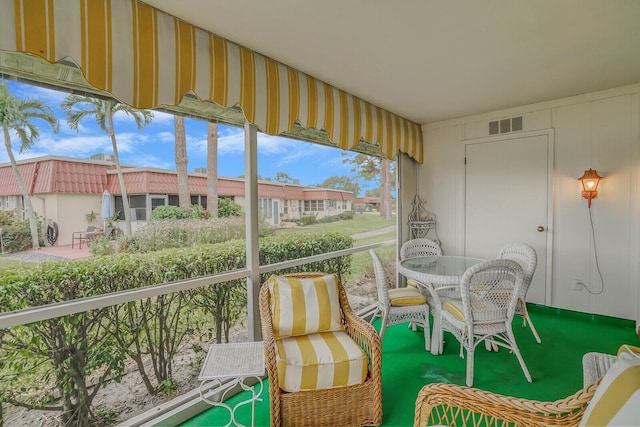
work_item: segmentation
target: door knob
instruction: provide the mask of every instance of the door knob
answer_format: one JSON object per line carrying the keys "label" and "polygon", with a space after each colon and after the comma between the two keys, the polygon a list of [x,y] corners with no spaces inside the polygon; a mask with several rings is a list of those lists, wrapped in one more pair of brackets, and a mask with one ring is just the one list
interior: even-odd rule
{"label": "door knob", "polygon": [[537,229],[538,232],[542,232],[546,229],[542,226],[538,226]]}

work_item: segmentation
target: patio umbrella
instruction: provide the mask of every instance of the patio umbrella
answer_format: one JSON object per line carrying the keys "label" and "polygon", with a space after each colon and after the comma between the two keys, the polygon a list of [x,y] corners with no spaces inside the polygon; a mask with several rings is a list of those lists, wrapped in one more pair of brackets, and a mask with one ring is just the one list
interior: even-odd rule
{"label": "patio umbrella", "polygon": [[103,228],[106,227],[106,221],[110,219],[112,216],[111,199],[110,194],[108,190],[104,190],[102,195],[101,210],[101,216],[103,220]]}

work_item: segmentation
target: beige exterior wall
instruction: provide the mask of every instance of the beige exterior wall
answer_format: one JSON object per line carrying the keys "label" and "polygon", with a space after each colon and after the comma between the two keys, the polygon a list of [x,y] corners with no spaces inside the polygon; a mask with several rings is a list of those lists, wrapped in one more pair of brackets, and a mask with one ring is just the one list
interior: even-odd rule
{"label": "beige exterior wall", "polygon": [[[66,245],[71,244],[72,233],[78,231],[84,231],[90,225],[102,228],[103,224],[100,214],[101,202],[101,195],[52,194],[48,195],[41,199],[40,209],[34,201],[34,209],[46,219],[54,219],[58,224],[59,236],[56,245]],[[92,211],[95,212],[97,216],[96,220],[90,224],[87,220],[86,215]]]}

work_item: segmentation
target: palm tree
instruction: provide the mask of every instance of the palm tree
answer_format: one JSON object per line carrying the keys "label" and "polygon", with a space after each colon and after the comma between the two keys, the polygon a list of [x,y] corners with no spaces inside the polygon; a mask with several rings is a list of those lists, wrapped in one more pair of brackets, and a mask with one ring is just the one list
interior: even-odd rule
{"label": "palm tree", "polygon": [[175,145],[175,159],[177,175],[179,206],[186,210],[190,208],[191,204],[187,170],[188,160],[186,149],[186,141],[184,119],[182,116],[174,115]]}
{"label": "palm tree", "polygon": [[27,99],[19,100],[12,95],[5,81],[0,86],[0,125],[3,130],[5,147],[19,188],[21,192],[29,221],[33,249],[40,248],[37,221],[29,193],[19,171],[12,149],[10,129],[16,133],[21,142],[19,153],[21,154],[31,148],[40,135],[39,129],[30,121],[36,118],[44,120],[52,127],[54,132],[58,132],[59,126],[58,120],[53,114],[51,108],[40,101]]}
{"label": "palm tree", "polygon": [[78,130],[79,122],[86,117],[93,116],[100,128],[108,134],[111,140],[121,192],[125,221],[125,235],[131,236],[131,220],[129,202],[118,154],[113,118],[116,113],[122,112],[134,118],[134,119],[139,130],[150,123],[153,117],[153,113],[148,110],[140,110],[113,100],[105,100],[93,98],[87,96],[73,95],[69,95],[64,100],[61,106],[68,117],[68,124],[71,129]]}
{"label": "palm tree", "polygon": [[208,122],[207,143],[207,209],[212,217],[218,217],[218,171],[217,162],[218,140],[218,123]]}

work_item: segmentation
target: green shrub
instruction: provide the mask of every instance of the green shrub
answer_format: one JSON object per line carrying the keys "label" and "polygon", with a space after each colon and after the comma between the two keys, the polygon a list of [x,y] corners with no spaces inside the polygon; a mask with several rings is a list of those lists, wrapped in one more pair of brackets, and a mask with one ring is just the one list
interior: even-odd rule
{"label": "green shrub", "polygon": [[353,211],[345,211],[339,214],[339,218],[342,220],[353,220],[354,216],[354,215]]}
{"label": "green shrub", "polygon": [[311,215],[303,215],[301,218],[301,224],[304,226],[315,224],[317,221],[315,216]]}
{"label": "green shrub", "polygon": [[[169,390],[174,382],[172,377],[174,356],[188,336],[211,333],[216,342],[228,341],[230,329],[247,310],[246,280],[241,279],[179,292],[15,327],[7,335],[0,331],[0,401],[18,400],[33,407],[45,409],[53,397],[52,391],[37,390],[38,384],[53,384],[62,403],[53,405],[63,412],[62,418],[66,425],[79,426],[91,424],[96,411],[91,406],[96,392],[111,380],[120,381],[127,357],[134,361],[146,387],[152,393]],[[140,254],[121,253],[108,257],[95,257],[74,261],[45,262],[30,270],[8,268],[0,271],[0,313],[19,309],[193,278],[246,268],[245,240],[230,240],[222,243],[170,249]],[[259,239],[260,264],[274,263],[353,247],[353,238],[339,233],[287,234]],[[351,255],[267,274],[278,274],[293,271],[321,271],[343,275],[350,267]]]}
{"label": "green shrub", "polygon": [[94,255],[110,255],[115,254],[114,241],[104,236],[98,236],[90,241],[89,246],[89,251]]}
{"label": "green shrub", "polygon": [[228,198],[218,198],[218,217],[239,217],[243,216],[243,211],[241,206],[232,200]]}
{"label": "green shrub", "polygon": [[338,215],[335,215],[331,216],[327,216],[322,218],[317,221],[319,223],[327,223],[336,222],[340,220],[340,218]]}
{"label": "green shrub", "polygon": [[168,206],[159,206],[153,209],[149,221],[167,220],[184,219],[189,217],[188,213],[182,208],[178,206]]}
{"label": "green shrub", "polygon": [[200,205],[195,204],[197,205],[191,205],[191,207],[188,213],[188,218],[195,219],[207,219],[209,218],[205,218],[205,212],[204,208]]}
{"label": "green shrub", "polygon": [[123,250],[146,252],[170,248],[177,248],[205,244],[212,244],[227,241],[233,239],[242,239],[245,235],[245,224],[243,218],[220,218],[211,220],[197,219],[161,220],[150,222],[137,230],[135,234],[135,245],[127,245]]}
{"label": "green shrub", "polygon": [[[290,260],[346,249],[353,247],[353,238],[345,234],[332,232],[310,234],[302,233],[287,233],[260,239],[260,265],[272,264],[286,260]],[[349,271],[351,264],[351,255],[320,261],[289,269],[275,271],[270,274],[282,274],[288,272],[319,271],[336,273],[342,279],[342,274]],[[267,279],[262,277],[263,282]]]}
{"label": "green shrub", "polygon": [[[0,223],[1,245],[5,253],[13,253],[31,249],[32,243],[30,228],[28,219],[22,220],[16,219],[14,211],[0,211]],[[42,221],[38,217],[37,225],[40,245],[44,245],[44,240],[42,232]]]}

